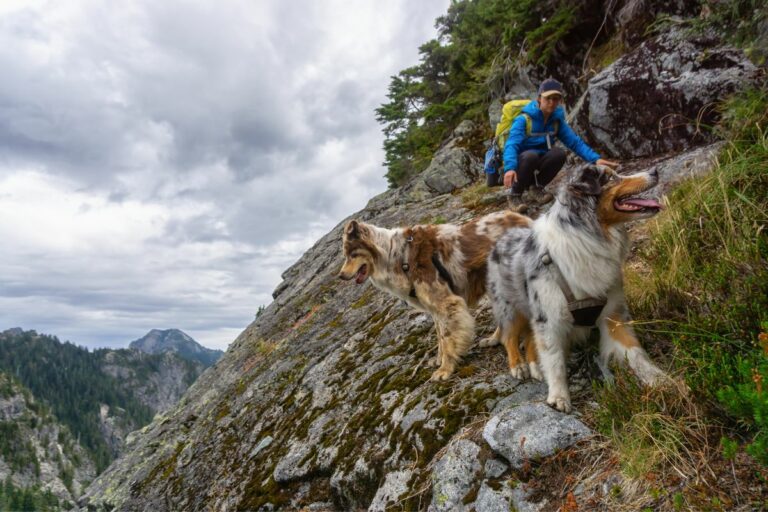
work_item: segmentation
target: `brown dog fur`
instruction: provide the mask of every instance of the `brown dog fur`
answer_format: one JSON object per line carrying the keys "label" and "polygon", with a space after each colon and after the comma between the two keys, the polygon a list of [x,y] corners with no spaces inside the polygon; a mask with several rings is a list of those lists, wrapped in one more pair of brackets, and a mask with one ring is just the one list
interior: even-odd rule
{"label": "brown dog fur", "polygon": [[463,224],[420,225],[404,228],[389,229],[352,220],[345,226],[343,238],[344,263],[339,273],[341,279],[354,280],[360,285],[369,277],[375,286],[396,296],[417,309],[430,313],[435,323],[438,340],[438,368],[432,375],[432,380],[444,380],[450,377],[460,360],[468,351],[474,339],[474,319],[468,310],[485,294],[488,253],[507,229],[514,227],[530,227],[530,218],[507,211],[489,214]]}

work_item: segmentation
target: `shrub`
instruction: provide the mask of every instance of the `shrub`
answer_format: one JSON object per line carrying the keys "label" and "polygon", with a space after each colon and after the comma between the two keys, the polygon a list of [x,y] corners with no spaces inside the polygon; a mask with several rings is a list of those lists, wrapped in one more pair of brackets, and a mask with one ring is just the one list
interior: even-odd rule
{"label": "shrub", "polygon": [[637,318],[659,318],[663,320],[652,323],[639,322],[639,329],[673,343],[675,363],[696,395],[725,414],[753,438],[746,450],[764,463],[768,463],[768,402],[764,387],[768,372],[768,354],[764,345],[768,321],[768,147],[765,123],[768,118],[768,99],[764,90],[752,90],[724,103],[720,133],[730,142],[719,156],[719,163],[710,175],[690,180],[672,193],[668,211],[651,224],[650,242],[639,255],[650,269],[641,280],[628,271],[628,295]]}

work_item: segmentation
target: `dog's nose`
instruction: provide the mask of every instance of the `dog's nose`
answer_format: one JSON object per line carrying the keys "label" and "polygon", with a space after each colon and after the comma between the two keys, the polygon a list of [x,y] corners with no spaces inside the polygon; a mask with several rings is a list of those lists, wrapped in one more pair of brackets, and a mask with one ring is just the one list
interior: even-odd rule
{"label": "dog's nose", "polygon": [[659,176],[658,170],[657,168],[653,168],[653,170],[649,172],[650,176],[653,178],[658,178]]}

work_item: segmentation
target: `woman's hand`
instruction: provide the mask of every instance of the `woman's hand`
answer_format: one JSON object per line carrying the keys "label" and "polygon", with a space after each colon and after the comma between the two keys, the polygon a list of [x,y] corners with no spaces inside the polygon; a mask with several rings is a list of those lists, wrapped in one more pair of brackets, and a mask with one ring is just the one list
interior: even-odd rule
{"label": "woman's hand", "polygon": [[620,164],[619,162],[611,161],[600,158],[595,163],[596,165],[608,167],[612,169],[616,169]]}
{"label": "woman's hand", "polygon": [[516,173],[514,170],[510,170],[505,172],[503,180],[504,186],[506,188],[511,188],[516,179]]}

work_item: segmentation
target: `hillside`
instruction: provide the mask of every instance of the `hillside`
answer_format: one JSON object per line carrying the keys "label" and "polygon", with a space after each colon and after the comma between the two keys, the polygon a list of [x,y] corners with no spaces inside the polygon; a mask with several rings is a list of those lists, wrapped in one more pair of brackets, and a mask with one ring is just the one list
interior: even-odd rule
{"label": "hillside", "polygon": [[151,354],[170,353],[176,353],[181,357],[193,362],[199,362],[205,367],[211,366],[223,355],[223,351],[210,349],[202,346],[184,332],[177,329],[160,330],[153,329],[142,337],[129,343],[129,348]]}
{"label": "hillside", "polygon": [[[564,416],[543,405],[547,387],[537,381],[519,381],[509,374],[503,349],[475,347],[448,382],[429,382],[437,338],[430,318],[371,286],[338,281],[343,220],[284,272],[273,301],[231,345],[222,359],[191,386],[181,401],[135,436],[129,450],[92,483],[80,503],[98,509],[137,510],[564,510],[759,510],[768,502],[765,437],[768,430],[763,380],[768,378],[768,245],[765,238],[768,185],[767,97],[759,48],[765,48],[765,27],[751,43],[750,20],[764,20],[766,13],[747,2],[703,8],[699,2],[619,2],[606,14],[598,3],[486,1],[452,3],[440,26],[443,39],[422,46],[423,62],[392,80],[390,102],[381,109],[392,189],[374,198],[352,218],[388,227],[421,223],[461,222],[504,207],[504,196],[483,186],[481,153],[504,96],[521,91],[532,95],[533,84],[550,75],[564,77],[572,122],[591,144],[623,161],[622,172],[658,170],[669,207],[656,221],[631,226],[634,243],[626,270],[627,293],[637,329],[653,359],[688,386],[647,390],[619,368],[603,369],[594,362],[594,349],[575,350],[569,368],[576,413]],[[476,311],[479,338],[494,331],[489,306],[482,302]]]}
{"label": "hillside", "polygon": [[93,352],[98,361],[102,372],[114,378],[118,386],[149,408],[153,415],[167,410],[179,400],[186,390],[205,370],[206,366],[200,362],[191,360],[173,352],[163,352],[156,354],[149,354],[133,349],[99,349]]}
{"label": "hillside", "polygon": [[77,443],[70,430],[58,422],[45,405],[34,399],[31,393],[6,373],[0,372],[0,482],[0,510],[57,510],[72,508],[85,487],[97,475],[89,454]]}
{"label": "hillside", "polygon": [[102,349],[92,352],[70,343],[62,343],[55,337],[16,328],[0,332],[0,370],[12,375],[31,392],[35,399],[47,404],[52,414],[76,436],[96,465],[97,472],[102,471],[122,450],[127,434],[149,423],[154,415],[174,405],[188,387],[205,370],[201,364],[188,361],[174,354],[147,355],[133,350],[114,350]]}

